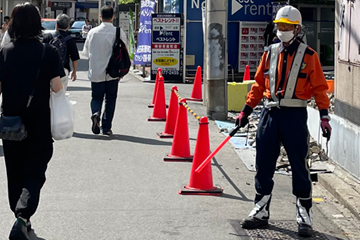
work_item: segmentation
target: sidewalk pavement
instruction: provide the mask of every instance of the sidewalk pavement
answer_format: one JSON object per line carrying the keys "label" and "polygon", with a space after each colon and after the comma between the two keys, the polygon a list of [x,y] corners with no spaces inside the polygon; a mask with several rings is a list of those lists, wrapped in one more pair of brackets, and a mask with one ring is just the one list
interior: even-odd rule
{"label": "sidewalk pavement", "polygon": [[[171,151],[172,139],[159,139],[156,134],[164,129],[164,122],[149,122],[145,119],[152,115],[152,109],[147,108],[147,104],[151,102],[154,85],[131,73],[120,82],[116,109],[113,125],[114,136],[94,135],[91,131],[90,108],[91,88],[85,72],[78,72],[78,81],[69,83],[68,90],[70,100],[74,102],[75,120],[75,132],[71,139],[54,142],[54,154],[47,171],[47,181],[43,188],[39,207],[32,220],[34,230],[30,234],[32,240],[72,240],[165,239],[186,239],[208,240],[247,239],[239,229],[239,221],[246,216],[253,207],[254,187],[254,173],[247,170],[230,144],[226,144],[218,153],[212,161],[212,176],[214,185],[223,187],[224,191],[221,197],[203,196],[184,196],[178,194],[178,190],[189,183],[192,163],[163,162],[162,158]],[[326,234],[327,237],[315,239],[358,239],[360,223],[345,209],[319,184],[314,184],[314,196],[317,200],[313,209],[315,234]],[[271,209],[271,222],[273,229],[264,229],[270,233],[284,234],[288,237],[270,239],[297,239],[295,226],[295,198],[291,192],[291,177],[277,174],[274,177],[275,184]],[[0,239],[6,239],[15,219],[8,206],[5,167],[3,162],[0,166],[0,209]],[[214,121],[209,121],[210,150],[214,150],[225,138],[219,130]],[[190,113],[188,119],[190,150],[193,155],[197,138],[198,122]],[[189,106],[200,116],[206,116],[206,108],[202,103],[188,102]],[[192,90],[192,84],[177,84],[181,97],[189,97]],[[176,84],[165,83],[166,100],[169,100],[171,87]],[[0,150],[0,159],[4,153]],[[320,184],[323,179],[319,176]]]}

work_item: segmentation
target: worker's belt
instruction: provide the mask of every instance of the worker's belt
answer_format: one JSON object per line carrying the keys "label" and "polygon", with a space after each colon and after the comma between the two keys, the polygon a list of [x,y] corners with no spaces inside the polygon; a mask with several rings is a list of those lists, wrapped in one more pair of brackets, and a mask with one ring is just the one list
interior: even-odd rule
{"label": "worker's belt", "polygon": [[266,99],[264,102],[266,108],[278,107],[282,106],[287,107],[307,107],[307,102],[306,100],[296,99],[282,99],[278,102],[271,99]]}

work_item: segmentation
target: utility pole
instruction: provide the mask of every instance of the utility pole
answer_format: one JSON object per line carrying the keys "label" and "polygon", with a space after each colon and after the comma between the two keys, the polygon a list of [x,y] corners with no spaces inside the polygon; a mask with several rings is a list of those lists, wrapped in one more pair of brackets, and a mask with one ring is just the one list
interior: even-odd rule
{"label": "utility pole", "polygon": [[228,76],[227,67],[228,63],[227,36],[227,18],[228,0],[206,0],[206,12],[205,31],[206,37],[204,49],[204,87],[205,91],[204,96],[204,104],[207,108],[207,116],[213,120],[226,120],[228,115],[227,98],[227,80]]}

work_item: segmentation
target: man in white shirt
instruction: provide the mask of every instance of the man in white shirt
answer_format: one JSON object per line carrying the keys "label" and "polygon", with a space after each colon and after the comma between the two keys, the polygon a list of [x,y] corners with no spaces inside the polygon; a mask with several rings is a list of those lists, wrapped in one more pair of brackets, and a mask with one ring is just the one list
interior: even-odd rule
{"label": "man in white shirt", "polygon": [[[101,125],[102,131],[104,135],[112,135],[112,122],[114,114],[118,88],[119,79],[110,77],[110,75],[106,74],[106,69],[112,53],[112,48],[115,41],[116,29],[113,25],[112,22],[114,18],[114,9],[110,6],[105,6],[101,8],[101,13],[100,18],[102,22],[98,27],[94,28],[88,33],[84,46],[82,54],[89,58],[89,64],[88,77],[91,82],[92,92],[91,108],[92,114],[91,118],[92,120],[92,131],[95,135],[100,133],[100,120],[102,104],[105,97],[105,107],[103,115],[102,114]],[[126,35],[121,29],[121,39],[126,43]]]}

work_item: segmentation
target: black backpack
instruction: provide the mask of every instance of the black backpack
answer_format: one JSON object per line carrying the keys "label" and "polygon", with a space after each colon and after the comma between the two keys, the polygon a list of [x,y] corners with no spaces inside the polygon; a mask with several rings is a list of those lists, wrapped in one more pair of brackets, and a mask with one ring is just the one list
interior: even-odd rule
{"label": "black backpack", "polygon": [[120,29],[118,26],[116,29],[116,34],[115,41],[113,47],[112,54],[109,61],[108,65],[106,69],[106,73],[110,75],[111,77],[116,78],[121,78],[126,75],[129,71],[131,64],[131,63],[128,51],[125,44],[120,38]]}
{"label": "black backpack", "polygon": [[62,35],[55,34],[53,38],[49,41],[49,43],[57,48],[60,56],[62,63],[63,68],[66,62],[67,58],[66,53],[67,55],[67,44],[66,42],[71,39],[73,38],[69,35],[64,38],[63,37]]}

